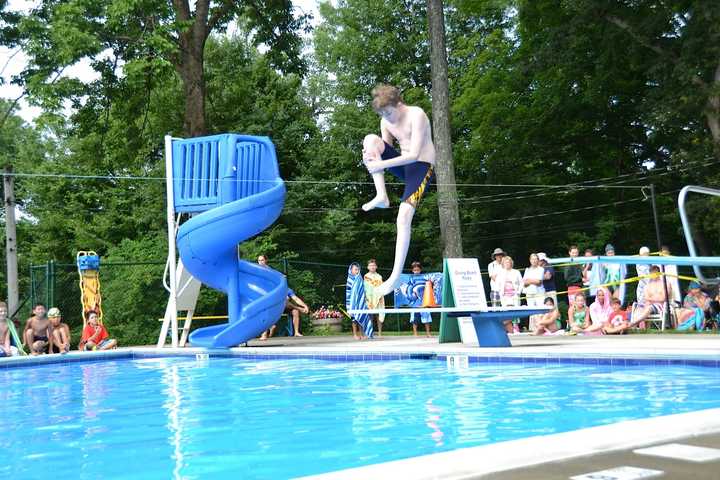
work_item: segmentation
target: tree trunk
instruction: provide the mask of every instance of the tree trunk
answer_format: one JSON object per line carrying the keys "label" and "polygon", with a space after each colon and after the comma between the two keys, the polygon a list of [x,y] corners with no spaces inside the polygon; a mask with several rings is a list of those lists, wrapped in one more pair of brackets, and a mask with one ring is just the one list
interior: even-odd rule
{"label": "tree trunk", "polygon": [[446,52],[443,4],[442,0],[427,0],[427,5],[431,52],[432,107],[434,141],[437,153],[436,168],[438,195],[438,204],[443,254],[444,258],[462,257],[462,244],[457,192],[451,144],[447,53]]}
{"label": "tree trunk", "polygon": [[183,85],[185,102],[184,121],[184,132],[189,137],[201,136],[207,133],[205,117],[205,86],[203,66],[203,53],[201,49],[198,53],[192,49],[190,49],[181,53],[182,59],[178,69]]}
{"label": "tree trunk", "polygon": [[12,167],[8,166],[4,169],[5,173],[3,181],[4,191],[5,224],[6,244],[7,282],[7,298],[8,316],[15,315],[19,300],[18,275],[17,252],[16,224],[15,215],[14,177],[8,174],[12,174]]}
{"label": "tree trunk", "polygon": [[713,81],[710,87],[710,92],[707,104],[707,109],[705,115],[715,146],[715,150],[720,156],[720,94],[716,93],[720,90],[720,64],[718,64],[715,71]]}
{"label": "tree trunk", "polygon": [[208,22],[209,0],[196,0],[195,5],[195,13],[191,14],[189,0],[172,0],[178,21],[193,21],[192,25],[185,30],[178,32],[179,52],[173,63],[182,80],[185,100],[184,125],[184,132],[188,137],[201,136],[207,133],[205,109],[204,52],[206,40],[212,27]]}

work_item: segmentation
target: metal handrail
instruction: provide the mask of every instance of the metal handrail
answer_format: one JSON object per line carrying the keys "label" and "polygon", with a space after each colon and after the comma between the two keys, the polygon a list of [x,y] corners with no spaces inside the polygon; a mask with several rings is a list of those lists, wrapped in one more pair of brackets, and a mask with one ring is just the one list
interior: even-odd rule
{"label": "metal handrail", "polygon": [[[689,253],[691,257],[698,257],[697,253],[690,223],[686,210],[686,200],[687,194],[691,192],[715,196],[720,196],[720,190],[697,186],[686,186],[680,190],[678,197],[678,208]],[[693,270],[697,278],[704,284],[716,284],[720,283],[720,277],[709,279],[704,276],[699,265],[693,265]]]}

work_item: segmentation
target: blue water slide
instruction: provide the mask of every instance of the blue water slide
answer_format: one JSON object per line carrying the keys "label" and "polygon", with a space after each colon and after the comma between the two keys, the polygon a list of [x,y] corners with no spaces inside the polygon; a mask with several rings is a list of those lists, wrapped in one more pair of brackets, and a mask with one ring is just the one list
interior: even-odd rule
{"label": "blue water slide", "polygon": [[278,321],[284,309],[287,295],[286,278],[276,270],[238,259],[237,245],[261,232],[274,223],[282,211],[285,195],[284,181],[280,178],[274,146],[269,138],[229,134],[172,141],[174,206],[177,212],[197,213],[180,226],[177,235],[177,244],[181,260],[189,272],[204,284],[226,293],[228,298],[228,323],[196,329],[188,336],[192,345],[206,347],[232,347],[252,339]]}

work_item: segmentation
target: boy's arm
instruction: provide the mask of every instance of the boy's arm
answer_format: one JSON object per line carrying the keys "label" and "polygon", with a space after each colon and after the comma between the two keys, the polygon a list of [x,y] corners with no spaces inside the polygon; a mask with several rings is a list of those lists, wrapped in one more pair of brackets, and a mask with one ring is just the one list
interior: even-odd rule
{"label": "boy's arm", "polygon": [[[33,317],[30,317],[26,322],[25,329],[24,327],[23,332],[21,340],[23,345],[26,345],[26,332],[32,328],[32,325]],[[26,346],[30,347],[30,344]]]}
{"label": "boy's arm", "polygon": [[295,304],[302,308],[300,310],[304,312],[302,313],[307,313],[309,312],[309,308],[299,296],[293,295],[291,298]]}
{"label": "boy's arm", "polygon": [[[368,170],[372,173],[378,172],[388,168],[396,167],[406,165],[417,161],[418,160],[424,139],[428,137],[429,122],[426,115],[422,115],[415,113],[411,120],[412,129],[410,147],[409,151],[403,153],[399,156],[392,159],[372,162],[367,163]],[[382,120],[381,122],[381,131],[382,129]]]}
{"label": "boy's arm", "polygon": [[388,130],[384,120],[381,120],[380,127],[381,132],[381,136],[384,142],[385,142],[389,145],[393,145],[394,139],[393,135]]}

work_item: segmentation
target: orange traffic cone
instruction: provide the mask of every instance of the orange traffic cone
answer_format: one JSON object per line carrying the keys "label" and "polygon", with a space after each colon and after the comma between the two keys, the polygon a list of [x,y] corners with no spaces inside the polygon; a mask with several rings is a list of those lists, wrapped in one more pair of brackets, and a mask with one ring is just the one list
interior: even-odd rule
{"label": "orange traffic cone", "polygon": [[437,302],[436,304],[433,285],[433,283],[431,280],[427,280],[425,286],[423,297],[422,308],[429,308],[438,307]]}

